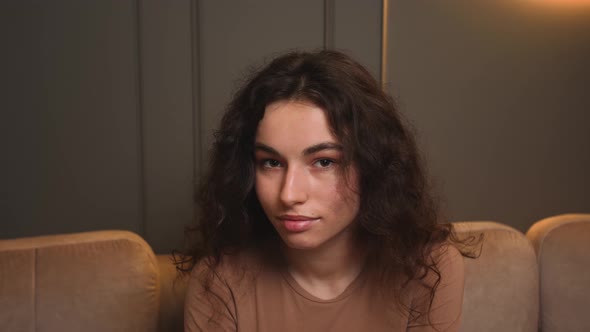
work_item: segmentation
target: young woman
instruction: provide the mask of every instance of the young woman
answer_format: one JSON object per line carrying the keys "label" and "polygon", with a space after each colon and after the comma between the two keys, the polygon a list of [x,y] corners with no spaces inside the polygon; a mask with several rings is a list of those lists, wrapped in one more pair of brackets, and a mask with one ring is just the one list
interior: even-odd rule
{"label": "young woman", "polygon": [[223,118],[213,146],[211,163],[199,197],[199,226],[189,230],[194,247],[178,260],[179,269],[191,271],[185,306],[185,331],[457,331],[460,324],[464,279],[462,253],[455,247],[451,224],[440,224],[436,206],[431,196],[413,137],[402,121],[391,99],[363,67],[346,55],[335,51],[320,51],[313,53],[296,52],[280,56],[254,75],[236,94]]}

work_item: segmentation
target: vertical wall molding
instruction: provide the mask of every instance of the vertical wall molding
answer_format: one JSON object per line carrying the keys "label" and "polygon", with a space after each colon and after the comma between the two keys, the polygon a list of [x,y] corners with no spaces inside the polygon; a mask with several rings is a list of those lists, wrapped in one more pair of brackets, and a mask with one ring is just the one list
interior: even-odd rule
{"label": "vertical wall molding", "polygon": [[380,79],[383,90],[388,82],[387,62],[388,56],[388,36],[389,4],[389,0],[382,0],[382,23],[381,40],[381,44]]}
{"label": "vertical wall molding", "polygon": [[135,0],[135,20],[136,56],[137,84],[136,88],[137,94],[137,111],[138,153],[138,206],[139,232],[145,239],[147,227],[146,212],[146,185],[145,162],[145,142],[144,138],[145,124],[143,113],[143,96],[142,53],[142,35],[141,37],[142,30],[141,26],[142,22],[141,17],[142,13],[141,0]]}
{"label": "vertical wall molding", "polygon": [[203,173],[203,150],[201,145],[203,132],[201,110],[201,77],[200,26],[200,22],[199,18],[200,12],[199,0],[193,0],[190,2],[191,10],[191,48],[192,52],[191,56],[192,76],[192,101],[193,123],[193,159],[194,171],[193,184],[196,189]]}
{"label": "vertical wall molding", "polygon": [[334,49],[334,20],[335,22],[334,15],[335,17],[334,8],[334,0],[324,0],[324,28],[323,43],[324,49]]}

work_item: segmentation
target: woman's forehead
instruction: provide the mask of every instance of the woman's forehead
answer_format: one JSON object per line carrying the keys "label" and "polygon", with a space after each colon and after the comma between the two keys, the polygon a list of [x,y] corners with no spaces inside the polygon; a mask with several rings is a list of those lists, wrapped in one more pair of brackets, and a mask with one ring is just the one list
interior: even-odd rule
{"label": "woman's forehead", "polygon": [[299,101],[280,101],[268,105],[265,110],[265,114],[259,123],[256,134],[256,141],[268,145],[279,144],[296,143],[300,145],[313,145],[322,142],[329,142],[338,143],[338,139],[333,134],[324,111],[324,110],[311,103]]}

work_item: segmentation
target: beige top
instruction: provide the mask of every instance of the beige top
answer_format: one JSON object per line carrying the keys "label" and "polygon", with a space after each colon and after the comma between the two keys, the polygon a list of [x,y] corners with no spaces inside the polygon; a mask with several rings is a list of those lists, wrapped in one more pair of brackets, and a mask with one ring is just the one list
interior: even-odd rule
{"label": "beige top", "polygon": [[[461,309],[463,298],[464,274],[463,259],[457,249],[448,245],[448,250],[440,250],[439,267],[442,277],[432,305],[429,319],[432,325],[428,321],[428,315],[423,315],[417,319],[410,319],[409,312],[415,310],[426,312],[430,298],[427,290],[416,282],[409,284],[405,309],[394,300],[386,298],[383,291],[372,285],[367,272],[361,273],[338,297],[328,300],[320,299],[304,290],[286,271],[270,268],[261,264],[258,258],[243,255],[226,256],[218,268],[209,291],[203,288],[203,272],[208,268],[202,263],[196,266],[191,275],[188,287],[185,308],[185,332],[206,331],[257,331],[261,332],[292,331],[328,332],[333,331],[409,331],[413,332],[430,331],[458,331],[461,319]],[[433,280],[430,275],[426,280]]]}

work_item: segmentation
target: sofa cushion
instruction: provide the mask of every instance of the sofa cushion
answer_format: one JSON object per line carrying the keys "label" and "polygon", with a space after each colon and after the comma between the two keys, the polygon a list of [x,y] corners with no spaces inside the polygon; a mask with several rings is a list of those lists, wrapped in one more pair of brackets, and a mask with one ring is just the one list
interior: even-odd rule
{"label": "sofa cushion", "polygon": [[544,332],[563,331],[590,331],[590,318],[587,313],[590,306],[590,214],[567,214],[544,219],[534,224],[527,233],[537,253],[540,277],[540,291],[541,307],[540,322],[541,328]]}
{"label": "sofa cushion", "polygon": [[125,231],[100,231],[94,232],[4,240],[0,240],[0,331],[157,331],[159,296],[159,272],[154,254],[145,241],[135,234]]}
{"label": "sofa cushion", "polygon": [[538,324],[538,278],[536,257],[532,246],[524,234],[508,226],[494,222],[454,222],[459,238],[476,237],[480,234],[484,236],[479,257],[475,259],[464,258],[465,268],[465,287],[461,331],[495,332],[500,331],[521,331],[536,332]]}

